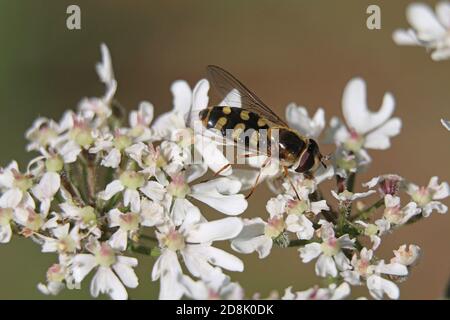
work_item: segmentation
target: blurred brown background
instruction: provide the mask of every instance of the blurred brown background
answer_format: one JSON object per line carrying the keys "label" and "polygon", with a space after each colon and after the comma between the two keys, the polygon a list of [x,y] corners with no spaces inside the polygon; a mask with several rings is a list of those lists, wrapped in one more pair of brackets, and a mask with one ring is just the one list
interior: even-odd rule
{"label": "blurred brown background", "polygon": [[[186,79],[192,84],[205,75],[204,69],[207,64],[218,64],[230,70],[252,88],[283,117],[285,107],[291,100],[306,106],[313,112],[319,106],[324,106],[328,121],[332,115],[341,115],[340,103],[343,88],[349,79],[357,75],[364,77],[368,83],[370,105],[379,108],[383,93],[388,90],[393,92],[397,100],[396,115],[403,119],[402,135],[393,139],[393,147],[386,151],[371,151],[374,162],[369,172],[358,178],[358,182],[365,182],[373,176],[384,173],[398,173],[420,184],[426,184],[433,174],[449,181],[450,135],[439,123],[441,117],[450,118],[450,61],[434,63],[422,48],[397,47],[390,37],[394,29],[407,26],[404,10],[410,1],[319,0],[311,1],[54,1],[4,1],[0,2],[0,124],[1,166],[5,165],[12,159],[17,159],[23,166],[32,156],[25,153],[24,132],[38,115],[59,119],[65,109],[74,108],[82,97],[104,94],[94,70],[94,64],[100,59],[99,44],[104,41],[110,48],[119,85],[117,97],[127,108],[135,108],[139,101],[146,99],[155,104],[157,114],[167,111],[171,106],[170,83],[176,79]],[[414,269],[408,281],[401,285],[403,299],[433,299],[441,297],[450,275],[450,216],[434,214],[431,218],[403,229],[386,238],[378,254],[385,258],[391,258],[393,249],[404,243],[415,243],[422,247],[424,254],[420,265]],[[37,291],[36,284],[44,280],[47,267],[56,261],[56,255],[40,253],[38,245],[16,237],[10,244],[0,246],[0,298],[46,298]],[[312,263],[304,266],[299,260],[297,250],[293,249],[275,249],[267,260],[258,260],[257,255],[243,256],[247,270],[242,274],[232,274],[246,289],[248,296],[259,291],[264,297],[273,289],[281,290],[292,284],[297,291],[316,283]],[[142,260],[138,270],[141,286],[135,290],[129,290],[131,299],[156,298],[158,284],[150,281],[152,258]],[[247,216],[266,216],[264,204],[271,194],[262,186],[251,199]],[[66,30],[66,9],[69,4],[78,4],[81,8],[82,31]],[[382,29],[371,31],[366,28],[366,9],[369,4],[379,4],[382,15]],[[66,291],[57,298],[89,298],[87,280],[80,291]],[[366,290],[355,290],[355,296],[366,295]]]}

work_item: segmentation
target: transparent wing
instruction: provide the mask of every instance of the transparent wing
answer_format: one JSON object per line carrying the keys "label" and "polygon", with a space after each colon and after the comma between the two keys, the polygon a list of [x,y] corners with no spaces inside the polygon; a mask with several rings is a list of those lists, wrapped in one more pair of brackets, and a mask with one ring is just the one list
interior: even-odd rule
{"label": "transparent wing", "polygon": [[287,127],[288,125],[279,117],[263,102],[243,84],[226,70],[214,65],[209,65],[207,68],[207,75],[209,80],[214,86],[225,102],[231,106],[235,106],[241,104],[242,108],[252,112],[256,113],[270,121],[274,124]]}

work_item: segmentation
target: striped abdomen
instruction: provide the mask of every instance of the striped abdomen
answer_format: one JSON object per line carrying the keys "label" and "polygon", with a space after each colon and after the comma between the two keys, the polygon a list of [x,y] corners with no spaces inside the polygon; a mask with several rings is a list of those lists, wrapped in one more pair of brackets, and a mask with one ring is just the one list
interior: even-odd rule
{"label": "striped abdomen", "polygon": [[257,114],[241,108],[224,106],[213,106],[200,111],[199,115],[202,122],[207,129],[215,129],[221,132],[222,136],[231,138],[233,141],[242,143],[246,146],[259,146],[260,130],[266,130],[267,138],[269,128],[268,121]]}

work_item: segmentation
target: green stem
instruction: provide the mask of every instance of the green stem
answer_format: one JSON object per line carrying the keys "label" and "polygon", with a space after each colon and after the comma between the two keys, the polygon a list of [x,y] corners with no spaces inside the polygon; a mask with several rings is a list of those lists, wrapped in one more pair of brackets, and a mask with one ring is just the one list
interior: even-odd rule
{"label": "green stem", "polygon": [[350,221],[353,221],[357,219],[365,219],[377,209],[384,205],[384,198],[381,198],[376,202],[366,209],[357,213],[357,214],[350,218]]}

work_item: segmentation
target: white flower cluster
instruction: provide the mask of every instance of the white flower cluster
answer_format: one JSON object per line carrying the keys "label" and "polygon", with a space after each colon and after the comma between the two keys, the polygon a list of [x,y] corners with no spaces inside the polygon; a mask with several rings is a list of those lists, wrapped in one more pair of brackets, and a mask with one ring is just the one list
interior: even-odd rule
{"label": "white flower cluster", "polygon": [[442,1],[437,4],[434,12],[427,4],[419,3],[413,3],[408,6],[406,16],[411,28],[405,30],[403,29],[396,30],[393,34],[393,39],[398,45],[415,46],[421,46],[432,52],[431,58],[436,61],[450,59],[450,1]]}
{"label": "white flower cluster", "polygon": [[[8,243],[14,234],[32,239],[42,247],[42,252],[52,252],[58,254],[58,262],[48,268],[46,282],[37,286],[45,294],[57,294],[64,288],[79,290],[88,274],[95,273],[89,286],[92,297],[107,293],[112,299],[127,299],[127,288],[138,287],[138,279],[133,269],[138,263],[137,254],[151,255],[156,258],[151,275],[152,280],[160,283],[159,299],[241,299],[245,297],[243,289],[223,271],[244,272],[244,264],[237,256],[215,246],[217,242],[229,240],[232,249],[239,254],[257,253],[261,259],[269,255],[273,246],[298,248],[300,260],[307,263],[315,259],[315,274],[331,281],[325,289],[317,286],[305,291],[293,293],[291,288],[286,289],[283,299],[341,299],[350,296],[350,286],[366,285],[372,297],[379,299],[386,295],[394,300],[400,296],[396,281],[404,281],[420,254],[420,247],[413,245],[400,247],[388,263],[374,255],[384,235],[434,212],[445,213],[448,207],[438,201],[450,195],[449,186],[433,177],[427,187],[419,187],[396,175],[381,175],[362,185],[367,189],[354,193],[356,174],[372,163],[367,149],[388,149],[391,139],[400,132],[401,119],[391,117],[395,107],[394,97],[387,92],[379,112],[371,112],[367,106],[365,81],[358,78],[351,80],[343,93],[343,111],[346,124],[333,117],[324,139],[336,145],[330,168],[318,172],[315,176],[291,173],[291,178],[284,176],[278,167],[265,171],[260,180],[266,180],[276,196],[267,202],[268,218],[243,219],[239,217],[247,208],[247,201],[241,192],[251,186],[257,171],[228,169],[205,181],[209,169],[215,173],[229,163],[217,144],[207,139],[197,139],[199,134],[190,127],[191,111],[208,107],[208,80],[200,80],[192,91],[185,81],[177,81],[172,85],[173,109],[153,121],[154,109],[150,102],[142,102],[137,110],[130,112],[127,126],[122,108],[114,97],[117,86],[108,49],[102,44],[102,62],[97,65],[97,73],[107,89],[103,98],[83,98],[77,112],[67,111],[59,122],[43,118],[38,118],[25,135],[29,141],[27,150],[39,153],[22,172],[14,161],[0,171],[0,243]],[[311,120],[305,108],[292,104],[287,107],[288,123],[304,135],[318,138],[325,127],[324,109],[319,109]],[[328,192],[336,199],[328,204],[321,183],[331,177],[337,181],[336,189]],[[208,220],[198,208],[197,203],[203,203],[224,215],[215,220]],[[370,206],[360,202],[378,192],[381,196]],[[401,205],[400,192],[409,195],[409,203]],[[191,156],[194,152],[201,161],[191,162]]]}

